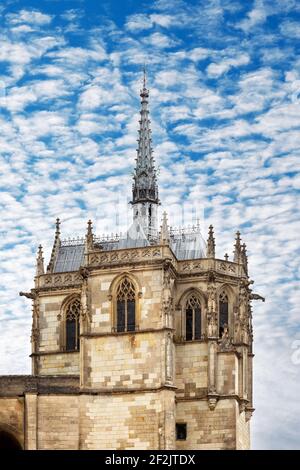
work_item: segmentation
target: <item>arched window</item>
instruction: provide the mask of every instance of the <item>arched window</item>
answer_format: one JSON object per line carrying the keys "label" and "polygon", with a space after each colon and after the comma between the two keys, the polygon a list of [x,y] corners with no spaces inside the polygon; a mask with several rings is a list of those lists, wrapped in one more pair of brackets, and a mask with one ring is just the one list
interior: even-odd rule
{"label": "arched window", "polygon": [[228,298],[227,293],[223,291],[220,295],[219,300],[219,336],[222,337],[225,328],[227,328],[228,330],[229,322],[229,317],[228,302]]}
{"label": "arched window", "polygon": [[118,286],[117,291],[117,319],[116,317],[117,325],[117,332],[131,331],[135,331],[135,318],[136,298],[135,289],[131,281],[126,277],[125,277]]}
{"label": "arched window", "polygon": [[0,429],[0,450],[22,450],[22,448],[20,444],[16,438],[10,433],[6,431]]}
{"label": "arched window", "polygon": [[79,335],[80,337],[80,311],[81,307],[79,299],[74,299],[68,306],[66,312],[66,351],[75,350],[79,350],[80,340]]}
{"label": "arched window", "polygon": [[196,295],[192,294],[188,299],[186,303],[185,312],[185,321],[186,325],[185,332],[185,337],[186,341],[196,340],[201,339],[201,306],[200,301]]}

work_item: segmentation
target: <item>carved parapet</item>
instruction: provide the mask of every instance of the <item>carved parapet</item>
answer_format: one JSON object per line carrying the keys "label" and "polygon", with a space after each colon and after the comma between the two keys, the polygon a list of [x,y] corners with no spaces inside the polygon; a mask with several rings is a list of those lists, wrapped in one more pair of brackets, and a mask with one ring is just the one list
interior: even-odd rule
{"label": "carved parapet", "polygon": [[216,260],[216,268],[215,268],[217,272],[226,273],[224,274],[235,276],[239,276],[240,274],[240,266],[236,263],[235,263],[228,261],[220,260]]}
{"label": "carved parapet", "polygon": [[193,274],[196,273],[214,272],[228,275],[238,277],[242,276],[241,268],[238,264],[230,261],[216,259],[202,258],[203,259],[187,260],[183,260],[178,262],[178,268],[179,272],[183,274],[189,273]]}
{"label": "carved parapet", "polygon": [[54,273],[53,274],[49,273],[39,277],[39,283],[38,288],[51,288],[66,287],[76,285],[81,285],[83,279],[81,273],[77,271],[77,272]]}
{"label": "carved parapet", "polygon": [[89,266],[103,266],[126,263],[134,263],[146,261],[151,261],[163,258],[162,247],[160,246],[150,246],[143,248],[134,248],[121,250],[105,251],[96,250],[89,253],[88,258],[88,262]]}
{"label": "carved parapet", "polygon": [[184,274],[193,273],[197,273],[206,272],[209,268],[211,260],[207,259],[199,259],[197,260],[189,260],[179,261],[178,265],[178,269],[180,273]]}

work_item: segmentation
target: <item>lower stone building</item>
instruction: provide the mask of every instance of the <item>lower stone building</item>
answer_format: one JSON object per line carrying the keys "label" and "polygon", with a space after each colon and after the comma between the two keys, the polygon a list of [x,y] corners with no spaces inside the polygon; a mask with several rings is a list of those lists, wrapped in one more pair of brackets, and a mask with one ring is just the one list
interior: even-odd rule
{"label": "lower stone building", "polygon": [[38,250],[35,284],[31,292],[21,293],[32,300],[32,376],[0,376],[0,447],[30,449],[244,449],[250,448],[250,419],[253,411],[252,394],[252,320],[250,300],[259,296],[252,293],[248,272],[246,249],[237,232],[233,260],[216,258],[213,229],[210,225],[207,243],[202,238],[199,226],[177,230],[169,228],[165,212],[159,230],[157,224],[158,191],[152,154],[148,112],[148,92],[144,80],[137,161],[133,189],[133,224],[124,237],[96,238],[90,220],[84,240],[61,240],[59,219],[56,225],[55,237],[50,261],[45,272],[42,248]]}

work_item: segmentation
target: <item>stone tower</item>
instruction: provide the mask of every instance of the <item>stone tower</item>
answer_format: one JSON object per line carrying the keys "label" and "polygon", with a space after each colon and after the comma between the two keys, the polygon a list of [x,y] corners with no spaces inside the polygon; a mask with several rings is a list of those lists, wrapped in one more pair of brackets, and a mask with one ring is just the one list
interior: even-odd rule
{"label": "stone tower", "polygon": [[251,299],[261,297],[252,293],[245,246],[237,232],[233,260],[217,258],[213,226],[209,227],[207,243],[203,240],[199,226],[175,229],[169,226],[165,211],[159,229],[157,225],[158,189],[152,149],[146,80],[144,75],[137,157],[133,185],[133,223],[126,236],[98,237],[93,233],[92,221],[88,221],[84,239],[62,240],[59,218],[57,219],[52,253],[45,272],[42,246],[38,249],[34,287],[30,292],[20,294],[32,299],[32,376],[4,376],[0,378],[0,430],[25,449],[246,449],[250,447],[250,419],[253,411],[252,394],[252,326]]}

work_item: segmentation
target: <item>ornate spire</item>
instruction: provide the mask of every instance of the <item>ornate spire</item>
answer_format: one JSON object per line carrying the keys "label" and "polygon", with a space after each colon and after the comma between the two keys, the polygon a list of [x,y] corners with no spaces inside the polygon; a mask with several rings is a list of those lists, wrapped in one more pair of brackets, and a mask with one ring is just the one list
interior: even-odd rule
{"label": "ornate spire", "polygon": [[143,83],[143,87],[140,92],[141,101],[141,105],[138,135],[138,143],[136,164],[134,176],[132,204],[148,201],[158,203],[158,190],[156,174],[153,155],[151,133],[148,104],[149,91],[146,87],[146,71],[144,67]]}
{"label": "ornate spire", "polygon": [[56,225],[55,236],[52,250],[51,255],[50,261],[47,267],[47,272],[53,272],[55,263],[61,243],[60,238],[60,220],[58,217],[56,220]]}
{"label": "ornate spire", "polygon": [[86,250],[90,250],[93,249],[93,241],[94,239],[92,226],[92,222],[90,219],[87,224],[87,230],[85,240],[85,246]]}
{"label": "ornate spire", "polygon": [[164,245],[169,243],[170,241],[170,236],[168,223],[166,210],[163,213],[161,229],[160,236],[160,244]]}
{"label": "ornate spire", "polygon": [[44,273],[44,262],[42,246],[43,245],[39,245],[38,250],[36,261],[36,276],[43,275]]}
{"label": "ornate spire", "polygon": [[247,254],[246,245],[245,243],[242,244],[241,255],[241,260],[243,265],[245,269],[246,274],[248,274],[248,258]]}
{"label": "ornate spire", "polygon": [[241,242],[240,233],[238,230],[236,233],[236,236],[234,248],[234,257],[233,261],[237,263],[241,262]]}
{"label": "ornate spire", "polygon": [[215,241],[214,236],[213,227],[211,224],[209,227],[209,231],[207,243],[207,252],[206,254],[207,258],[215,258]]}
{"label": "ornate spire", "polygon": [[138,143],[136,163],[133,179],[132,195],[133,217],[134,221],[141,225],[146,236],[150,242],[157,239],[157,234],[158,230],[157,223],[157,208],[159,204],[157,179],[156,175],[155,162],[153,156],[151,133],[148,104],[149,92],[146,86],[146,72],[144,68],[143,82],[143,86],[140,92],[141,100],[141,105],[138,135]]}

